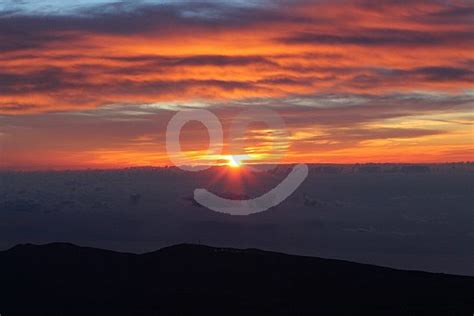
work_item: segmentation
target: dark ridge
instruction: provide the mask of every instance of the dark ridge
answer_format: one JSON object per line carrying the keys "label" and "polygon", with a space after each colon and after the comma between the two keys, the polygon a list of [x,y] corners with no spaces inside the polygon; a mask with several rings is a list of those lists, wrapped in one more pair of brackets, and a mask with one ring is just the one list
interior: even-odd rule
{"label": "dark ridge", "polygon": [[468,277],[412,271],[405,271],[370,265],[318,258],[297,256],[251,249],[216,248],[202,245],[182,244],[140,255],[77,246],[66,243],[54,243],[45,245],[19,245],[0,253],[0,314],[5,315],[183,315],[194,314],[217,315],[316,315],[471,315],[474,310],[474,277]]}
{"label": "dark ridge", "polygon": [[219,248],[217,248],[205,245],[197,244],[181,243],[183,244],[178,244],[170,246],[165,247],[158,250],[156,252],[178,252],[182,251],[187,252],[193,251],[191,252],[198,251],[212,251]]}
{"label": "dark ridge", "polygon": [[178,244],[162,248],[157,251],[149,253],[145,253],[144,255],[148,255],[154,253],[181,253],[185,254],[198,253],[213,253],[217,252],[224,253],[222,252],[233,253],[248,253],[255,254],[259,253],[266,254],[274,254],[283,255],[285,254],[274,252],[266,251],[254,248],[240,249],[236,248],[220,247],[216,247],[199,244],[194,244],[184,243],[182,244]]}

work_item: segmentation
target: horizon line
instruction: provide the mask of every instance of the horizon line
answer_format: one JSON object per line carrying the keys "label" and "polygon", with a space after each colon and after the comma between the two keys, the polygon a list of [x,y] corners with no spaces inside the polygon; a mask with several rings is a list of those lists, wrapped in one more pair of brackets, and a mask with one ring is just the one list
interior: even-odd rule
{"label": "horizon line", "polygon": [[[171,165],[138,165],[134,166],[110,167],[48,167],[4,168],[0,167],[0,172],[51,172],[74,171],[110,171],[119,170],[142,169],[179,169],[182,166]],[[346,163],[324,162],[312,162],[302,163],[312,166],[318,165],[345,166],[372,165],[394,165],[392,166],[415,165],[440,166],[445,165],[467,165],[474,164],[474,160],[472,161],[456,161],[434,162],[362,162]],[[259,166],[276,165],[276,167],[281,166],[291,166],[299,164],[301,162],[294,162],[292,163],[257,164],[252,164],[252,166]],[[228,166],[224,164],[220,165],[181,165],[194,167],[210,166],[208,169],[223,168],[228,168]],[[246,164],[240,167],[246,169]]]}

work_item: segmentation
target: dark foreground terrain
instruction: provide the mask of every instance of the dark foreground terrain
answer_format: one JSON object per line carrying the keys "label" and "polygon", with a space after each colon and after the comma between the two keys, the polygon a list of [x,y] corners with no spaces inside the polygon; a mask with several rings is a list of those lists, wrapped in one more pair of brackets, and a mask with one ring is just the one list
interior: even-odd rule
{"label": "dark foreground terrain", "polygon": [[327,314],[364,315],[371,314],[388,315],[470,315],[474,312],[474,277],[469,277],[400,270],[334,260],[288,255],[251,249],[243,250],[192,245],[179,245],[140,255],[81,247],[63,243],[43,245],[20,245],[0,253],[0,312],[2,316],[27,315],[193,315],[272,315]]}
{"label": "dark foreground terrain", "polygon": [[248,216],[233,216],[212,211],[194,202],[193,193],[196,188],[205,188],[221,197],[238,196],[253,198],[272,190],[290,172],[292,165],[282,165],[268,172],[254,173],[242,170],[238,177],[226,168],[215,168],[193,174],[174,168],[135,168],[131,169],[35,172],[0,172],[0,250],[8,249],[18,244],[29,243],[44,244],[59,241],[122,252],[142,253],[181,243],[201,244],[237,248],[255,248],[300,255],[337,259],[402,269],[474,276],[474,174],[474,163],[460,164],[420,165],[375,164],[357,165],[311,165],[308,177],[298,189],[281,204],[266,211]]}

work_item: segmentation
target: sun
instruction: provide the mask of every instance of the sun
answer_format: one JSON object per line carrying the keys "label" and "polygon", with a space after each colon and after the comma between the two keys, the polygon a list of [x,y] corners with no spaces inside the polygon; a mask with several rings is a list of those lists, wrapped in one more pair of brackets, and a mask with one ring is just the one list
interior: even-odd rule
{"label": "sun", "polygon": [[233,156],[229,156],[228,158],[228,162],[227,165],[232,168],[237,168],[241,167],[241,161],[240,161]]}

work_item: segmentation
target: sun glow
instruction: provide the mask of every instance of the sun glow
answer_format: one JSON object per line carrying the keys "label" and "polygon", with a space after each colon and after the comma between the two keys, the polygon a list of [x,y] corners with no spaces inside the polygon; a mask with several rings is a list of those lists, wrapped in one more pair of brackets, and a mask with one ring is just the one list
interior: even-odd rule
{"label": "sun glow", "polygon": [[242,163],[242,162],[235,157],[233,156],[229,156],[227,165],[232,168],[237,168],[241,167]]}

